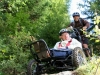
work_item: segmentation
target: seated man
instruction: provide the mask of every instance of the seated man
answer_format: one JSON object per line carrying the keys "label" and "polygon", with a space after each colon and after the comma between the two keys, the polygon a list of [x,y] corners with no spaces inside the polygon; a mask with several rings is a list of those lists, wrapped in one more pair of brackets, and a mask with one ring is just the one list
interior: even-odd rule
{"label": "seated man", "polygon": [[82,48],[82,44],[78,41],[75,39],[70,37],[70,32],[65,28],[66,29],[61,29],[59,33],[59,37],[61,40],[59,43],[58,41],[54,47],[54,49],[75,49],[73,48],[78,47]]}

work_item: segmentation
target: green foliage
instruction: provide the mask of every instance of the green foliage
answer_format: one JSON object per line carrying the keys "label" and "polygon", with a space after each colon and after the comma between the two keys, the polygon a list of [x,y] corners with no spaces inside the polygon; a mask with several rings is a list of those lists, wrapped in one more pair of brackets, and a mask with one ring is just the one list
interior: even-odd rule
{"label": "green foliage", "polygon": [[58,33],[61,28],[66,27],[69,21],[68,8],[68,4],[65,4],[69,2],[69,0],[51,0],[53,1],[47,0],[22,0],[1,0],[0,3],[0,73],[6,75],[25,75],[26,70],[26,66],[28,62],[31,57],[30,51],[26,45],[27,44],[29,43],[32,38],[31,39],[30,34],[33,38],[34,39],[39,39],[41,38],[47,41],[50,46],[54,45],[58,39]]}
{"label": "green foliage", "polygon": [[1,49],[0,49],[2,53],[1,54],[2,57],[0,59],[1,63],[0,61],[1,64],[0,65],[2,72],[4,72],[5,75],[17,75],[17,73],[24,75],[26,71],[25,70],[26,64],[27,64],[29,59],[28,59],[30,55],[30,53],[29,48],[28,50],[26,46],[25,48],[25,44],[27,44],[30,40],[30,36],[29,38],[30,33],[27,33],[27,34],[23,32],[17,32],[19,33],[15,32],[17,33],[15,36],[9,35],[5,41],[4,41],[6,44],[6,48],[4,44],[4,47]]}
{"label": "green foliage", "polygon": [[[95,15],[95,11],[96,13],[100,14],[100,3],[99,0],[83,0],[84,4],[82,3],[79,4],[80,11],[82,8],[83,10],[81,11],[84,14],[87,15],[87,18],[91,19],[92,18],[93,19]],[[83,9],[84,8],[84,9]]]}
{"label": "green foliage", "polygon": [[[51,3],[48,8],[45,9],[43,16],[41,16],[39,20],[41,20],[39,21],[43,23],[39,23],[43,26],[42,27],[38,29],[41,30],[37,33],[40,33],[40,37],[38,38],[44,38],[48,44],[50,46],[54,46],[54,44],[59,40],[58,36],[59,37],[58,33],[61,28],[67,27],[69,21],[69,17],[67,13],[68,13],[68,10],[65,10],[69,8],[67,6],[66,8],[65,0],[60,1],[62,0],[56,0],[54,1],[47,1]],[[68,0],[67,1],[68,3]]]}
{"label": "green foliage", "polygon": [[0,41],[0,61],[1,61],[5,59],[9,57],[4,54],[7,53],[8,47],[6,47],[5,43],[4,45],[4,40],[6,40],[0,37],[0,39],[3,39],[1,40]]}
{"label": "green foliage", "polygon": [[100,31],[99,27],[100,19],[99,21],[100,17],[100,16],[96,16],[95,18],[94,16],[94,21],[95,27],[93,29],[94,33],[95,31],[94,38],[92,38],[91,37],[90,42],[93,46],[93,47],[95,54],[100,55],[99,50],[100,52],[100,40],[99,35],[100,37]]}
{"label": "green foliage", "polygon": [[100,73],[100,59],[98,57],[97,60],[94,56],[93,59],[85,65],[79,67],[75,72],[77,72],[77,75],[99,75]]}

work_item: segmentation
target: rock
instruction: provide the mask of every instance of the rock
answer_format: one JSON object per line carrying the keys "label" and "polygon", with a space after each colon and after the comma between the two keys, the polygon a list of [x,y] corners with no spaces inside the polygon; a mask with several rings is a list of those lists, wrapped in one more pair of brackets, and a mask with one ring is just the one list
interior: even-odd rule
{"label": "rock", "polygon": [[64,72],[60,72],[55,74],[41,74],[44,75],[77,75],[77,73],[73,71],[62,71]]}

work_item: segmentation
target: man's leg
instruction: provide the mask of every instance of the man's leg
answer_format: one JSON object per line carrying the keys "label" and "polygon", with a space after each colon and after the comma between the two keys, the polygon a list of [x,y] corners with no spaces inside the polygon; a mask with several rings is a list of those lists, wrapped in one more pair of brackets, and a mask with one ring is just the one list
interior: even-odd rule
{"label": "man's leg", "polygon": [[89,47],[88,49],[88,38],[84,37],[83,38],[83,44],[84,50],[86,54],[86,56],[90,58],[91,59]]}
{"label": "man's leg", "polygon": [[85,50],[87,57],[91,57],[90,54],[89,49],[87,44],[83,44],[83,46],[85,49]]}

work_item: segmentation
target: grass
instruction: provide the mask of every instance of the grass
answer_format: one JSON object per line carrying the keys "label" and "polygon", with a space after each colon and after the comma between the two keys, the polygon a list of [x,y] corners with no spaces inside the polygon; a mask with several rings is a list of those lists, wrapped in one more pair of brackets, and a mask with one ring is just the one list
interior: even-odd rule
{"label": "grass", "polygon": [[93,57],[92,56],[92,60],[88,61],[88,63],[82,66],[80,66],[77,70],[73,71],[78,74],[76,75],[99,75],[100,73],[100,56],[99,58]]}

